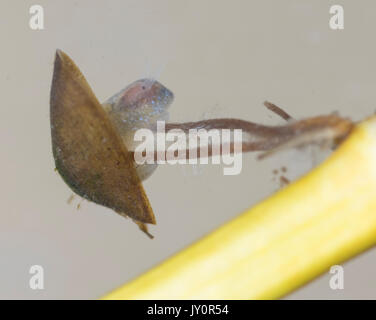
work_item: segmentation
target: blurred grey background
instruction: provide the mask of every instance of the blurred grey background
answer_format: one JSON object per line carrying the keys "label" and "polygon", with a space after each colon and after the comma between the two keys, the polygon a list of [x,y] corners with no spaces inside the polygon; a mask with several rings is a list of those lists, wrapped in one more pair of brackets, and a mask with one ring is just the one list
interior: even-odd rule
{"label": "blurred grey background", "polygon": [[[162,166],[144,184],[157,219],[157,225],[150,228],[156,239],[151,241],[132,223],[108,209],[85,201],[76,209],[81,200],[77,196],[71,205],[66,202],[72,192],[54,170],[50,138],[49,115],[49,94],[55,50],[59,48],[68,53],[81,69],[101,102],[136,79],[152,75],[175,93],[175,100],[171,109],[171,121],[186,121],[228,116],[270,124],[282,123],[261,105],[267,99],[282,106],[297,119],[337,111],[356,120],[375,112],[376,82],[375,1],[255,0],[251,1],[183,0],[35,1],[0,0],[0,35],[1,39],[0,83],[2,103],[0,121],[1,158],[0,271],[0,298],[67,299],[98,298],[157,264],[279,189],[271,170],[284,164],[293,175],[295,168],[309,164],[311,158],[297,155],[260,162],[251,154],[244,155],[242,173],[237,176],[223,176],[221,166]],[[373,249],[345,264],[345,290],[330,290],[328,273],[285,298],[291,299],[315,299],[376,298],[376,255]],[[337,32],[329,28],[329,7],[334,4],[344,5],[345,29]],[[31,290],[29,286],[29,267],[36,264],[43,266],[45,274],[45,290]],[[44,8],[45,30],[31,30],[29,26],[29,7],[38,3]]]}

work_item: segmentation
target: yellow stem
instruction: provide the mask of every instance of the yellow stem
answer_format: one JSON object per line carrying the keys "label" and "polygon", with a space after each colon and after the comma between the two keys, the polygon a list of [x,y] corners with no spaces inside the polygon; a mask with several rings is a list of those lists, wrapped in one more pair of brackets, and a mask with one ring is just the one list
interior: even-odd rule
{"label": "yellow stem", "polygon": [[375,244],[376,238],[376,116],[357,126],[347,140],[322,164],[303,177],[175,255],[134,280],[107,295],[104,299],[272,299],[281,297],[325,272],[332,266],[352,257]]}

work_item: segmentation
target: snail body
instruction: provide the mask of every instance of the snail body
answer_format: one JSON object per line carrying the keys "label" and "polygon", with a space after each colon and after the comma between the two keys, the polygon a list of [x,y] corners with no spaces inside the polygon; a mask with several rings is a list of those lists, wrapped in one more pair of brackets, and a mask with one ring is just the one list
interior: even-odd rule
{"label": "snail body", "polygon": [[[137,130],[145,128],[154,130],[156,127],[156,122],[160,120],[168,121],[169,117],[168,110],[173,100],[174,96],[172,92],[157,81],[153,79],[141,79],[132,83],[122,90],[105,101],[102,105],[126,146],[129,151],[134,151],[137,145],[134,139],[134,135]],[[139,165],[135,163],[136,171],[142,181],[147,178],[157,169],[157,164],[147,164]]]}

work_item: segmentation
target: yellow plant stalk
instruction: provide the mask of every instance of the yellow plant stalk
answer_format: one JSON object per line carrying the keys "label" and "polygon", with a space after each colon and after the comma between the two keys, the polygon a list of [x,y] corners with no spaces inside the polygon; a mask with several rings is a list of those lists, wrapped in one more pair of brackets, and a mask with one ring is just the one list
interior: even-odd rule
{"label": "yellow plant stalk", "polygon": [[376,241],[376,116],[359,124],[348,138],[326,161],[306,175],[200,240],[134,280],[104,297],[106,299],[273,299],[283,296],[328,270],[331,266],[342,262],[374,245]]}

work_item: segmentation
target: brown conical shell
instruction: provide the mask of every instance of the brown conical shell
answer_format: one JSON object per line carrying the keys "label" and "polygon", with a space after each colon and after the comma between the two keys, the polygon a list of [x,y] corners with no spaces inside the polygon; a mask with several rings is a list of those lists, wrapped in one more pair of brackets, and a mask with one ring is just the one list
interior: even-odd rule
{"label": "brown conical shell", "polygon": [[137,173],[131,156],[119,135],[110,121],[81,72],[71,59],[62,50],[57,50],[56,54],[50,100],[50,114],[53,154],[55,159],[56,168],[65,181],[73,191],[88,200],[110,208],[119,213],[142,223],[148,223],[155,224],[155,218],[147,197]]}

